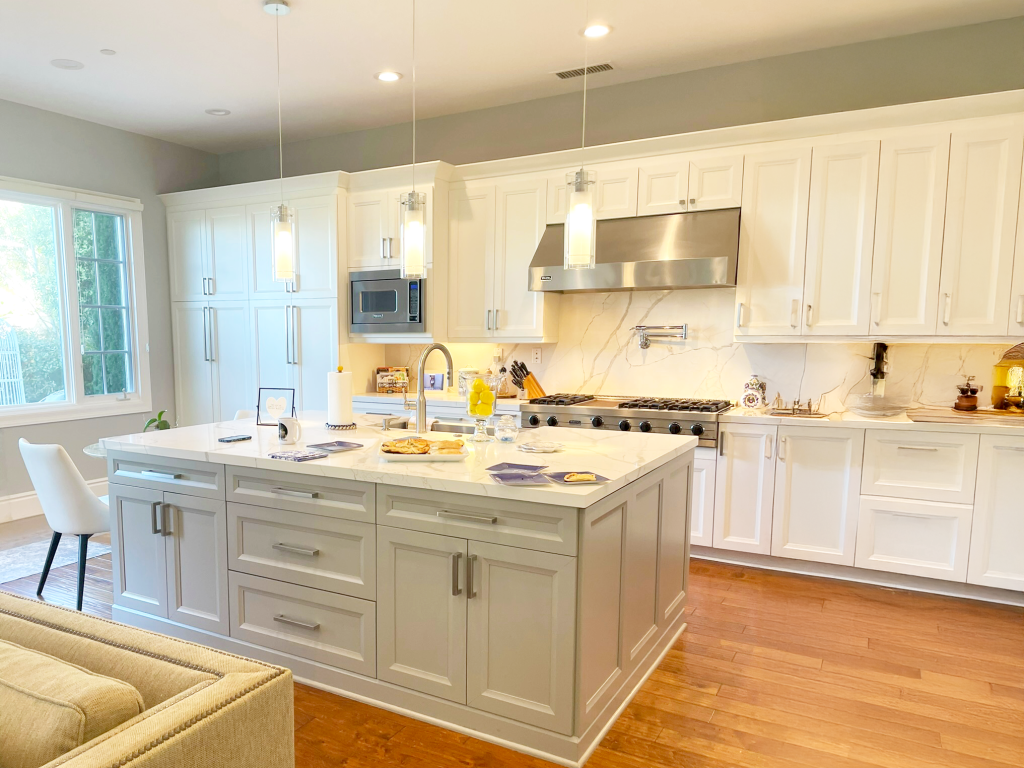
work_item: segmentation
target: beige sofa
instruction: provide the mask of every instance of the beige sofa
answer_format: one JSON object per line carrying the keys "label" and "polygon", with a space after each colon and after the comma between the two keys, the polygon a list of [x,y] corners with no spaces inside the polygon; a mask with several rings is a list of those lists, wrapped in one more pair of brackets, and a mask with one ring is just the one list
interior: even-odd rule
{"label": "beige sofa", "polygon": [[[116,686],[127,682],[139,693],[128,700],[142,712],[45,764],[47,768],[113,768],[124,765],[133,768],[294,768],[293,681],[288,670],[60,608],[0,592],[0,637],[10,651],[11,643],[42,655],[40,664],[71,664]],[[10,763],[32,764],[32,757],[12,751],[9,736],[4,739]],[[37,719],[30,728],[22,727],[19,733],[38,739],[41,722]],[[57,685],[59,674],[41,684]],[[37,701],[50,701],[46,696],[36,695]],[[9,669],[11,677],[19,670]]]}

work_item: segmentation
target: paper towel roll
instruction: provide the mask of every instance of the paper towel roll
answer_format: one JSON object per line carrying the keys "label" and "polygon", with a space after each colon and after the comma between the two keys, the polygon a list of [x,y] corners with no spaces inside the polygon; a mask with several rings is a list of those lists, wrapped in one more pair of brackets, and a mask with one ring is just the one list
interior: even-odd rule
{"label": "paper towel roll", "polygon": [[353,424],[352,389],[352,373],[332,371],[328,374],[328,414],[327,421],[329,425],[336,426]]}

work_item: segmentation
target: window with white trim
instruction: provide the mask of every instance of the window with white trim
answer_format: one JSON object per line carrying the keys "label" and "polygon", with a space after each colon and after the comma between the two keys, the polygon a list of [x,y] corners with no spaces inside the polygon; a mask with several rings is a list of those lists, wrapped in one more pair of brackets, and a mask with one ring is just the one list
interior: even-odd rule
{"label": "window with white trim", "polygon": [[145,370],[148,375],[144,289],[141,274],[142,248],[140,206],[139,202],[0,178],[0,425],[25,424],[150,410]]}

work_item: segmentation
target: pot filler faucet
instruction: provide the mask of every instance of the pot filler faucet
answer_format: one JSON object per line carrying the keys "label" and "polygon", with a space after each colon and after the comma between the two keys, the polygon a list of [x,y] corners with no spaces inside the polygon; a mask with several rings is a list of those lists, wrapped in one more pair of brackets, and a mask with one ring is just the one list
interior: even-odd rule
{"label": "pot filler faucet", "polygon": [[448,387],[452,385],[454,374],[453,361],[449,351],[443,344],[434,343],[424,349],[419,358],[416,370],[416,379],[419,389],[416,407],[416,428],[417,434],[424,434],[428,431],[426,427],[426,397],[423,382],[423,375],[425,363],[431,352],[435,350],[440,350],[446,359],[447,365],[447,375]]}

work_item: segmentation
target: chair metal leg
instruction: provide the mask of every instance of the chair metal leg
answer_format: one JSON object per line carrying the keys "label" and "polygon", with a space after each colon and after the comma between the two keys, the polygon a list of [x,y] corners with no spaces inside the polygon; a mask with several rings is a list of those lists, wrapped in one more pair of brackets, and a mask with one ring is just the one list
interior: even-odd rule
{"label": "chair metal leg", "polygon": [[88,542],[91,535],[87,534],[79,535],[79,553],[78,572],[77,595],[77,610],[81,611],[83,602],[85,576],[87,555]]}
{"label": "chair metal leg", "polygon": [[51,541],[37,590],[37,597],[41,597],[45,583],[47,578],[60,541],[62,533],[54,531],[52,535]]}

